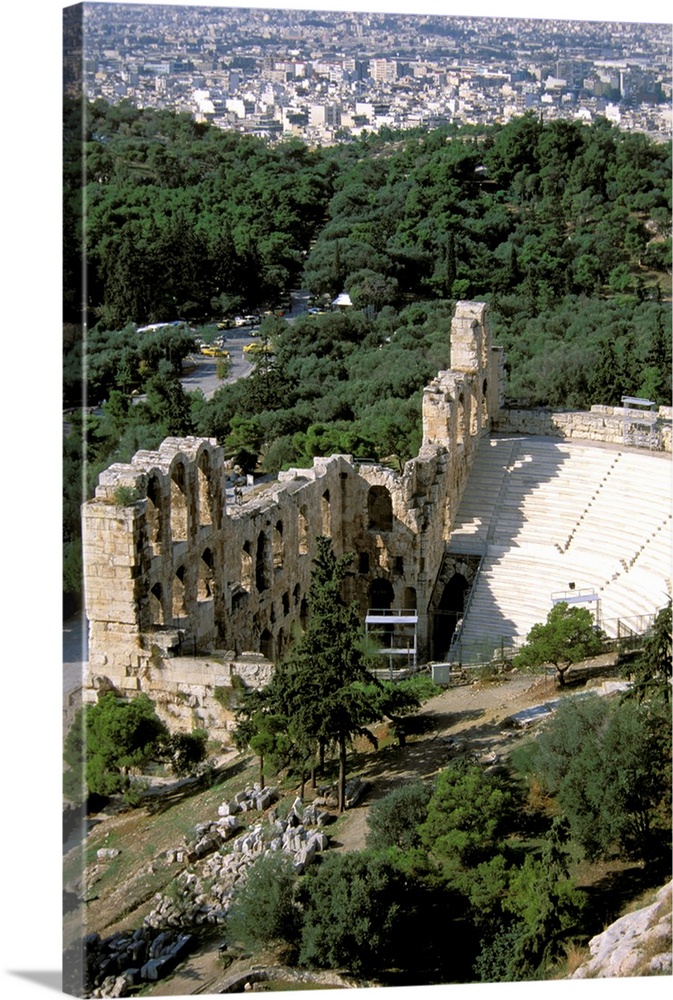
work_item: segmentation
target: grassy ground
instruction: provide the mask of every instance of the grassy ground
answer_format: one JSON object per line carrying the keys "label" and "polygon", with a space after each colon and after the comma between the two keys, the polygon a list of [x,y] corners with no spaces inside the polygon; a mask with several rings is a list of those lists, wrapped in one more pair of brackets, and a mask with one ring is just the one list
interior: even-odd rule
{"label": "grassy ground", "polygon": [[[140,808],[102,817],[87,838],[82,858],[79,848],[72,849],[64,860],[64,885],[79,884],[83,876],[82,863],[86,872],[85,906],[73,909],[64,916],[64,943],[66,947],[81,935],[82,923],[86,922],[86,932],[107,936],[116,931],[138,927],[152,907],[154,895],[168,887],[182,867],[163,863],[162,856],[167,850],[182,847],[185,837],[191,837],[196,823],[218,819],[218,806],[240,789],[256,780],[258,769],[253,758],[240,758],[217,775],[212,786],[204,789],[183,790],[164,797],[149,808]],[[97,861],[97,851],[102,848],[118,848],[121,853],[111,861]]]}

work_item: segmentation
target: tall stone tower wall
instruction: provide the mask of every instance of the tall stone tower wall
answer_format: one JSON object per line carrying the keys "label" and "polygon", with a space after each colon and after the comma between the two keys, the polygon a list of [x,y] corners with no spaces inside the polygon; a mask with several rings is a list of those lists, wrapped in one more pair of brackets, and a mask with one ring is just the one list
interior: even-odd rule
{"label": "tall stone tower wall", "polygon": [[480,302],[462,301],[457,303],[450,331],[450,369],[439,373],[425,389],[423,396],[423,447],[434,445],[446,450],[449,460],[448,495],[444,521],[447,540],[481,438],[488,433],[503,404],[504,392],[504,370],[502,350],[491,345],[487,319],[487,305]]}

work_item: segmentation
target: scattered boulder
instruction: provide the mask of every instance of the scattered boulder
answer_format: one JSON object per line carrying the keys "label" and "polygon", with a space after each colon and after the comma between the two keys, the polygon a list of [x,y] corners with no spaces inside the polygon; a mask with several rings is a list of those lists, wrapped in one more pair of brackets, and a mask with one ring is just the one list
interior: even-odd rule
{"label": "scattered boulder", "polygon": [[346,808],[351,808],[357,804],[363,796],[369,786],[367,782],[363,781],[358,775],[347,782],[345,790],[345,804]]}
{"label": "scattered boulder", "polygon": [[194,941],[192,935],[173,931],[163,931],[157,934],[151,928],[143,927],[130,934],[117,934],[103,940],[97,935],[89,935],[85,940],[85,992],[92,997],[123,997],[144,981],[153,981],[169,973],[183,960],[192,948]]}

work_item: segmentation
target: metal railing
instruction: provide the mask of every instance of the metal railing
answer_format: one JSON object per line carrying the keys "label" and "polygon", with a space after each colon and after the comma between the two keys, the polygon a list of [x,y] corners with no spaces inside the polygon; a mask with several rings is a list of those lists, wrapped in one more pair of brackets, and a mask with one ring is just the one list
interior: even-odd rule
{"label": "metal railing", "polygon": [[483,563],[485,556],[482,555],[480,559],[469,591],[468,598],[463,611],[462,617],[458,623],[452,637],[447,656],[447,662],[455,658],[452,654],[455,645],[461,642],[463,626],[468,616],[482,569]]}

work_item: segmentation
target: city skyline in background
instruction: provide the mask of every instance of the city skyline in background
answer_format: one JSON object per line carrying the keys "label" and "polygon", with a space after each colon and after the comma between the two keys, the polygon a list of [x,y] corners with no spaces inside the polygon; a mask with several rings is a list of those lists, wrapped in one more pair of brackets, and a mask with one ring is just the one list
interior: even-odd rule
{"label": "city skyline in background", "polygon": [[66,29],[65,92],[76,90],[81,65],[85,95],[114,103],[127,99],[138,107],[171,108],[220,128],[253,134],[272,140],[296,136],[311,144],[326,145],[383,128],[400,129],[502,123],[532,110],[546,120],[561,119],[589,122],[603,116],[621,128],[641,131],[664,141],[671,134],[671,35],[669,25],[627,21],[579,21],[544,18],[451,16],[312,9],[273,9],[258,7],[140,4],[84,4],[84,59],[67,58],[72,32]]}

